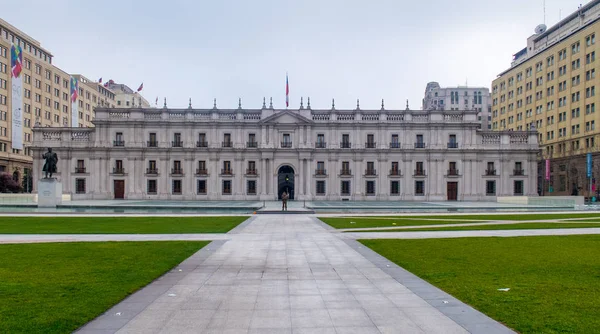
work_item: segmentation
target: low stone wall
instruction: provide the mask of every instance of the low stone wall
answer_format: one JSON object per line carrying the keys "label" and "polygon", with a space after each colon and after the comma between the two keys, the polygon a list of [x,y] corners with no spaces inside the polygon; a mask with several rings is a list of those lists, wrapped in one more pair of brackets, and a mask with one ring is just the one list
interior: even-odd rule
{"label": "low stone wall", "polygon": [[534,205],[567,206],[571,206],[575,207],[580,205],[584,205],[585,196],[507,196],[505,197],[497,197],[497,203],[511,204]]}
{"label": "low stone wall", "polygon": [[[36,194],[30,194],[8,193],[0,194],[0,205],[21,204],[33,203],[37,203],[38,195]],[[71,201],[71,194],[62,194],[62,201]]]}

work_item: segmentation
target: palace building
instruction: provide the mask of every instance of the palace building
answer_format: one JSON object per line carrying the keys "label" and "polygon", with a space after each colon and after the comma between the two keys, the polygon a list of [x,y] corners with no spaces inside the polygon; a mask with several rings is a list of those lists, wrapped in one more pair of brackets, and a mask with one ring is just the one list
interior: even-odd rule
{"label": "palace building", "polygon": [[154,108],[95,108],[94,128],[34,128],[33,149],[35,179],[40,179],[43,163],[42,154],[50,147],[59,155],[57,179],[63,183],[63,192],[71,194],[73,199],[246,200],[277,200],[285,190],[295,200],[495,200],[496,196],[537,196],[536,176],[537,135],[535,131],[488,131],[479,129],[478,111],[420,110],[363,110],[358,107],[353,110],[312,110],[309,104],[296,109],[277,110],[263,103],[262,109],[243,109],[240,102],[238,109],[195,109],[190,106],[186,109]]}

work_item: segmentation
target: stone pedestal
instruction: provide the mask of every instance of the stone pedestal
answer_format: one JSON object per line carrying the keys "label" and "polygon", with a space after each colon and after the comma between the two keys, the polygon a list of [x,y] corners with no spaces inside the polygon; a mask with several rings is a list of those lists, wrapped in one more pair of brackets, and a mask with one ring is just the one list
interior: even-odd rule
{"label": "stone pedestal", "polygon": [[45,178],[38,181],[38,207],[51,208],[56,208],[56,206],[62,203],[62,183],[53,178],[46,179]]}

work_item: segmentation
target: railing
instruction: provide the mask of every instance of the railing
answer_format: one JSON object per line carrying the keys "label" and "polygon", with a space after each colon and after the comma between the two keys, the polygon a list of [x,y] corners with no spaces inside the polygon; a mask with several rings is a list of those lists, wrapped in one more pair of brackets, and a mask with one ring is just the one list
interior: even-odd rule
{"label": "railing", "polygon": [[341,142],[340,144],[340,148],[351,148],[351,143],[349,142]]}
{"label": "railing", "polygon": [[425,148],[426,146],[427,145],[423,142],[416,142],[418,143],[414,143],[414,147],[417,148]]}
{"label": "railing", "polygon": [[204,141],[197,141],[196,143],[196,147],[200,148],[204,148],[208,147],[208,142]]}
{"label": "railing", "polygon": [[417,169],[415,170],[414,171],[414,176],[424,176],[426,175],[425,170]]}
{"label": "railing", "polygon": [[484,172],[487,174],[484,174],[488,176],[492,176],[496,175],[496,169],[488,169]]}
{"label": "railing", "polygon": [[232,170],[233,169],[222,169],[221,172],[222,175],[233,175]]}
{"label": "railing", "polygon": [[171,170],[171,174],[174,175],[183,175],[183,169],[179,168],[172,168]]}
{"label": "railing", "polygon": [[172,141],[172,147],[183,147],[183,142],[181,141]]}
{"label": "railing", "polygon": [[291,148],[292,146],[292,142],[283,141],[282,143],[281,141],[281,147],[284,148]]}
{"label": "railing", "polygon": [[327,146],[326,142],[316,142],[315,144],[315,148],[326,148]]}
{"label": "railing", "polygon": [[246,174],[249,175],[257,175],[257,170],[254,168],[248,168],[250,169],[246,169]]}
{"label": "railing", "polygon": [[113,170],[113,174],[123,174],[125,173],[125,169],[121,167],[121,168],[114,167]]}
{"label": "railing", "polygon": [[156,168],[147,168],[146,170],[146,174],[152,174],[157,175],[158,173],[158,169]]}
{"label": "railing", "polygon": [[222,147],[227,148],[233,147],[232,146],[232,142],[228,141],[229,142],[222,142]]}
{"label": "railing", "polygon": [[123,140],[114,140],[113,142],[113,146],[118,147],[123,147],[125,143]]}
{"label": "railing", "polygon": [[392,176],[401,176],[401,171],[398,169],[391,169],[389,175]]}
{"label": "railing", "polygon": [[375,148],[376,146],[376,142],[366,142],[365,144],[365,148]]}
{"label": "railing", "polygon": [[398,142],[391,142],[389,145],[390,148],[401,148],[401,144]]}
{"label": "railing", "polygon": [[447,143],[447,148],[458,148],[458,143],[456,142],[451,142]]}
{"label": "railing", "polygon": [[147,147],[158,147],[158,141],[147,141]]}
{"label": "railing", "polygon": [[207,175],[208,173],[207,169],[203,168],[197,168],[196,171],[196,175]]}
{"label": "railing", "polygon": [[321,169],[317,168],[316,170],[315,168],[315,175],[320,175],[324,176],[328,174],[327,173],[326,169]]}
{"label": "railing", "polygon": [[513,171],[513,175],[518,176],[523,176],[524,174],[524,169],[514,169]]}
{"label": "railing", "polygon": [[376,169],[366,169],[365,171],[365,175],[369,176],[373,176],[377,175],[377,173]]}
{"label": "railing", "polygon": [[75,173],[86,173],[86,168],[84,167],[76,167],[75,169]]}
{"label": "railing", "polygon": [[340,171],[340,175],[343,175],[348,176],[352,175],[352,173],[351,169],[341,169]]}
{"label": "railing", "polygon": [[246,143],[247,148],[257,148],[258,144],[256,141],[250,141]]}
{"label": "railing", "polygon": [[459,170],[457,169],[449,169],[448,168],[447,175],[452,176],[458,176],[459,174]]}

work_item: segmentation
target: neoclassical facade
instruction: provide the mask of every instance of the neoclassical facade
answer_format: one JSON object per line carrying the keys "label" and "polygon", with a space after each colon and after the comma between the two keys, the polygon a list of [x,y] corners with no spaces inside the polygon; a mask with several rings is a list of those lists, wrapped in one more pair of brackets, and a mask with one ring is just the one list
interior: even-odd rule
{"label": "neoclassical facade", "polygon": [[34,128],[34,169],[36,178],[40,178],[43,164],[42,155],[49,146],[58,153],[59,159],[57,178],[63,183],[63,191],[78,199],[237,200],[277,200],[285,190],[296,200],[405,200],[426,201],[449,200],[495,200],[496,196],[537,195],[536,178],[537,137],[535,132],[495,132],[478,130],[477,111],[365,110],[315,110],[308,108],[278,110],[263,105],[263,109],[204,109],[96,108],[95,128]]}

